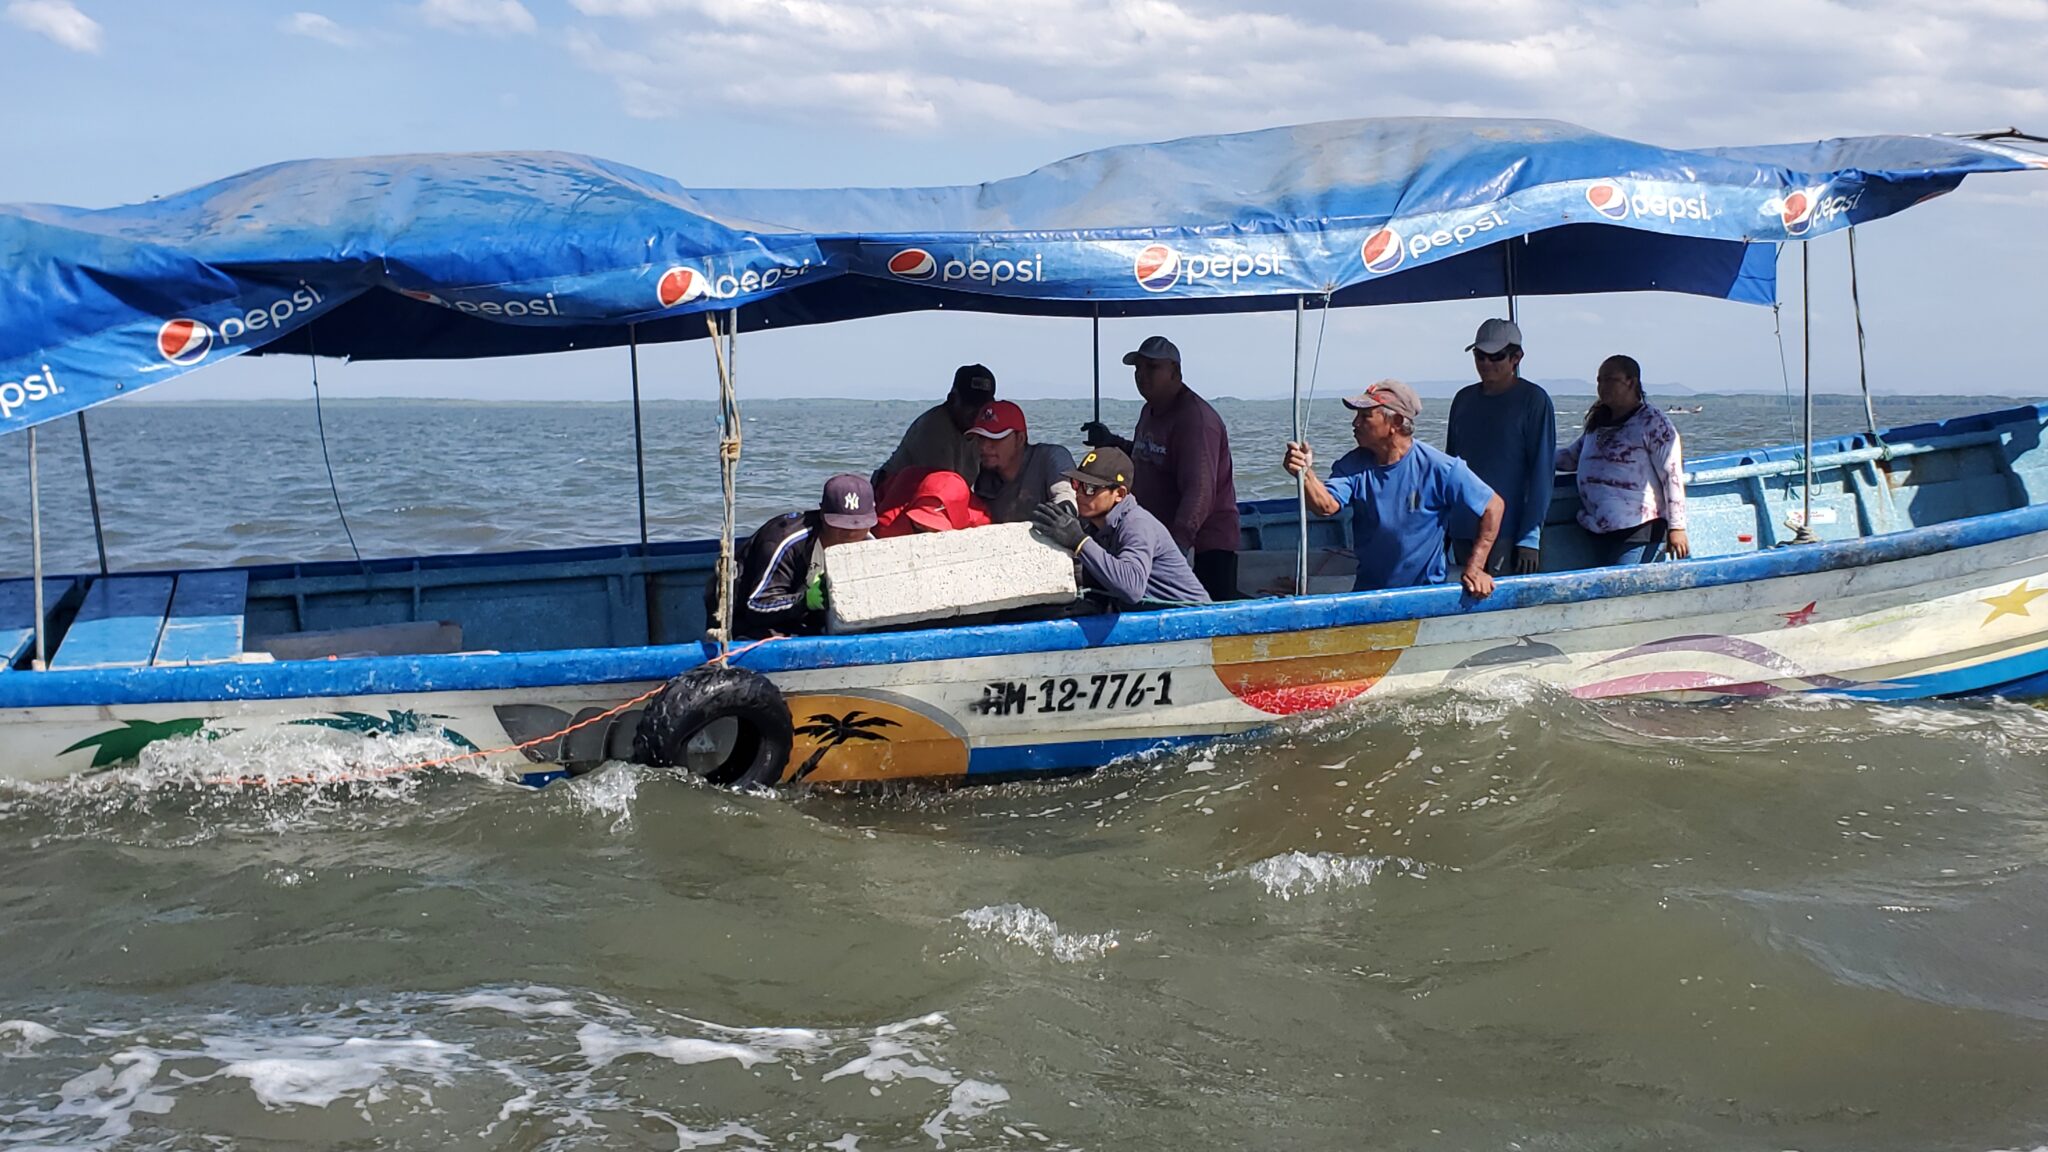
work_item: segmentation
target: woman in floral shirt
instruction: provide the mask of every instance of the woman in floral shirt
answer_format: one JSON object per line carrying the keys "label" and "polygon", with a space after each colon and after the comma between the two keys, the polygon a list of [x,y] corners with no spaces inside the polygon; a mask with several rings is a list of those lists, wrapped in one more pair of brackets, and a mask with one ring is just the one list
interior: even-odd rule
{"label": "woman in floral shirt", "polygon": [[1557,452],[1557,471],[1576,471],[1581,507],[1577,520],[1592,536],[1597,565],[1635,564],[1656,560],[1664,549],[1680,560],[1689,556],[1681,442],[1677,431],[1663,412],[1645,401],[1638,362],[1620,354],[1603,361],[1597,378],[1598,398],[1588,415],[1583,435]]}

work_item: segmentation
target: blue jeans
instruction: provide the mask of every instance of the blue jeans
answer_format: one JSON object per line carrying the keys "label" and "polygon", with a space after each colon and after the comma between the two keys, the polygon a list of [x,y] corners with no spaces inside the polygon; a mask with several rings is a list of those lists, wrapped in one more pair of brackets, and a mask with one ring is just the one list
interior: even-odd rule
{"label": "blue jeans", "polygon": [[1662,518],[1649,522],[1647,535],[1635,540],[1629,538],[1641,535],[1644,525],[1621,529],[1612,532],[1590,534],[1595,566],[1633,565],[1653,562],[1661,557],[1667,529],[1666,522]]}

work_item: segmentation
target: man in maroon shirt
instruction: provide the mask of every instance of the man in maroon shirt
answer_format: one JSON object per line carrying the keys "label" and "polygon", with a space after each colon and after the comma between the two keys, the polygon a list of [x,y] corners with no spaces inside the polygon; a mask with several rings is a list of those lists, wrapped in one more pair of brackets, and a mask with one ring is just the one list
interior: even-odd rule
{"label": "man in maroon shirt", "polygon": [[1163,336],[1151,336],[1122,360],[1133,368],[1136,388],[1146,401],[1132,440],[1125,440],[1093,420],[1082,427],[1090,447],[1115,446],[1129,453],[1135,465],[1132,493],[1144,509],[1166,525],[1177,545],[1190,553],[1193,570],[1214,601],[1236,599],[1240,527],[1227,429],[1211,405],[1183,383],[1179,349]]}

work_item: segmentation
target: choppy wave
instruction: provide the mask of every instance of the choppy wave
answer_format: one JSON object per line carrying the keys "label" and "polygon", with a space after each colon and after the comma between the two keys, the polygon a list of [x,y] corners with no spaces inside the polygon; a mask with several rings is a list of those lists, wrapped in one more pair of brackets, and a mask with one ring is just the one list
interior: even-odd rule
{"label": "choppy wave", "polygon": [[[309,1143],[387,1142],[408,1132],[563,1149],[637,1138],[651,1122],[670,1132],[682,1148],[744,1142],[762,1146],[947,1144],[962,1137],[981,1144],[1036,1126],[1008,1111],[1009,1090],[943,1063],[952,1025],[937,1012],[871,1027],[735,1028],[627,1004],[599,994],[521,985],[479,988],[453,995],[411,995],[270,1017],[232,1010],[173,1018],[68,1022],[63,1030],[24,1020],[6,1026],[37,1041],[0,1068],[0,1144],[105,1148],[177,1144],[180,1133],[234,1139],[238,1126],[221,1127],[240,1095],[254,1108],[242,1112],[244,1138],[267,1129],[263,1114],[289,1115],[299,1138]],[[772,1078],[752,1074],[766,1065],[787,1069]]]}

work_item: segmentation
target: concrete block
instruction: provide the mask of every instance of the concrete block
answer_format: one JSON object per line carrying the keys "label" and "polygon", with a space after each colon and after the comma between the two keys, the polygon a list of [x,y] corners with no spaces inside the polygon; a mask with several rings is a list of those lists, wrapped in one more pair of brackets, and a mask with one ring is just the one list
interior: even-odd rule
{"label": "concrete block", "polygon": [[1078,596],[1073,556],[1031,534],[1029,525],[1016,523],[868,541],[829,548],[823,554],[828,588],[828,631],[848,632],[914,622],[926,622],[1016,607],[1069,602]]}

